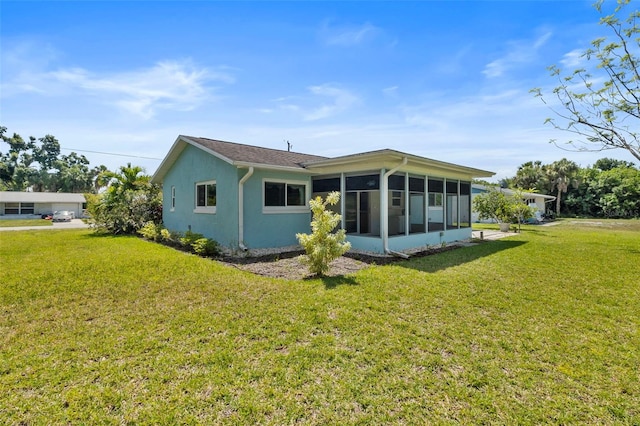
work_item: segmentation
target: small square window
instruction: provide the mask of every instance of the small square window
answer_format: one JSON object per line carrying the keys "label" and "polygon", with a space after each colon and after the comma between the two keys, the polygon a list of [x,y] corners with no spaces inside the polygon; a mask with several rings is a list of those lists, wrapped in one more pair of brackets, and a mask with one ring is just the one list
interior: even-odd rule
{"label": "small square window", "polygon": [[[212,181],[208,182],[196,183],[196,204],[195,213],[215,213],[217,204],[216,181]],[[172,205],[175,205],[175,192],[172,187]]]}

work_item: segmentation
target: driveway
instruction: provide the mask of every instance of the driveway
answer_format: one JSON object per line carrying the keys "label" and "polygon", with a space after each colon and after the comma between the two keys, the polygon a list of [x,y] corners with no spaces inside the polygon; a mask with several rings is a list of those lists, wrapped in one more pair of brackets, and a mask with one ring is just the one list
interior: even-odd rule
{"label": "driveway", "polygon": [[33,226],[11,227],[0,227],[0,232],[5,231],[11,231],[34,230],[50,230],[69,229],[73,229],[88,228],[88,225],[80,219],[74,219],[69,222],[56,222],[52,223],[52,226]]}

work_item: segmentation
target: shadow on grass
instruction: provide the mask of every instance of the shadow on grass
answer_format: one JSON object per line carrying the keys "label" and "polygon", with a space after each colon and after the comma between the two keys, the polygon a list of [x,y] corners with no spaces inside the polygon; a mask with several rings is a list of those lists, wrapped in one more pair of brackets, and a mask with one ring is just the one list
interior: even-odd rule
{"label": "shadow on grass", "polygon": [[464,247],[430,256],[414,257],[408,260],[396,263],[397,266],[413,269],[424,272],[432,273],[479,259],[508,249],[512,249],[524,244],[524,241],[497,240],[483,243],[469,247]]}
{"label": "shadow on grass", "polygon": [[324,285],[327,290],[335,289],[337,287],[343,285],[349,285],[354,286],[360,284],[353,277],[340,275],[341,276],[324,277],[320,278]]}

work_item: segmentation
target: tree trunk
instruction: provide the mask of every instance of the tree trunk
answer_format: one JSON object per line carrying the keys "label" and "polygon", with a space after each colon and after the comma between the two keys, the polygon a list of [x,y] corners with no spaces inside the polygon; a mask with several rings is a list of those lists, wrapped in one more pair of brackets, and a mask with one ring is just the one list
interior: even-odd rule
{"label": "tree trunk", "polygon": [[558,189],[556,203],[556,216],[557,218],[560,214],[561,195],[562,191],[559,185],[558,184]]}

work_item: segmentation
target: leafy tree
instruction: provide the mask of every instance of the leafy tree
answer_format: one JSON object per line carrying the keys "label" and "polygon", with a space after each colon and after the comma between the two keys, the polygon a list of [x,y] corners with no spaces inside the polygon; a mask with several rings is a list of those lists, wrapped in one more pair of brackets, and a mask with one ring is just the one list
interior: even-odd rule
{"label": "leafy tree", "polygon": [[517,170],[516,175],[511,181],[512,185],[510,187],[528,188],[529,189],[542,190],[548,186],[548,176],[544,165],[539,161],[530,162],[523,163]]}
{"label": "leafy tree", "polygon": [[340,197],[340,193],[335,191],[328,194],[325,201],[319,196],[314,199],[310,200],[310,207],[313,214],[313,218],[311,223],[312,233],[308,234],[297,233],[296,236],[300,243],[304,248],[306,252],[306,256],[305,260],[309,267],[310,272],[321,276],[327,273],[329,269],[329,263],[335,259],[343,255],[350,247],[350,243],[345,241],[346,237],[345,230],[341,229],[334,233],[333,230],[337,227],[341,220],[341,215],[326,209],[327,205],[336,205]]}
{"label": "leafy tree", "polygon": [[553,163],[546,168],[551,191],[556,190],[556,215],[560,215],[560,209],[562,193],[566,193],[570,185],[578,186],[576,178],[580,167],[574,162],[564,158]]}
{"label": "leafy tree", "polygon": [[[553,89],[553,93],[560,101],[563,110],[551,109],[562,122],[549,118],[545,121],[557,128],[573,134],[576,139],[570,139],[566,145],[571,150],[601,151],[611,149],[624,149],[640,161],[640,140],[636,131],[640,114],[640,73],[638,69],[640,45],[640,29],[637,23],[640,13],[634,9],[625,20],[616,17],[630,1],[626,0],[618,0],[618,5],[613,14],[600,17],[600,24],[610,30],[612,40],[602,37],[591,42],[591,47],[585,50],[581,56],[586,59],[587,68],[579,68],[565,75],[561,69],[555,65],[550,67],[551,75],[558,79],[559,85]],[[546,103],[541,88],[531,90]],[[603,15],[601,0],[596,5],[597,10]]]}
{"label": "leafy tree", "polygon": [[107,169],[104,165],[90,170],[89,162],[85,156],[73,152],[69,155],[60,155],[60,143],[53,135],[47,135],[38,139],[32,136],[26,141],[20,135],[15,133],[10,137],[6,135],[6,127],[0,127],[0,139],[10,147],[6,153],[0,153],[0,188],[13,191],[24,191],[28,189],[38,192],[94,192],[94,180],[99,173]]}
{"label": "leafy tree", "polygon": [[91,216],[90,222],[96,231],[117,234],[134,234],[149,222],[159,224],[162,219],[162,207],[161,188],[157,185],[150,183],[150,175],[145,175],[143,168],[129,164],[122,166],[117,173],[109,172],[103,173],[100,179],[108,183],[107,191],[89,199],[87,207]]}
{"label": "leafy tree", "polygon": [[494,187],[490,187],[488,191],[475,196],[473,200],[473,210],[479,214],[479,220],[492,219],[499,223],[509,223],[513,217],[513,214],[511,202],[505,193]]}
{"label": "leafy tree", "polygon": [[616,168],[624,168],[635,167],[635,165],[631,162],[620,160],[609,158],[602,158],[595,162],[593,167],[600,170],[605,171],[610,170]]}

